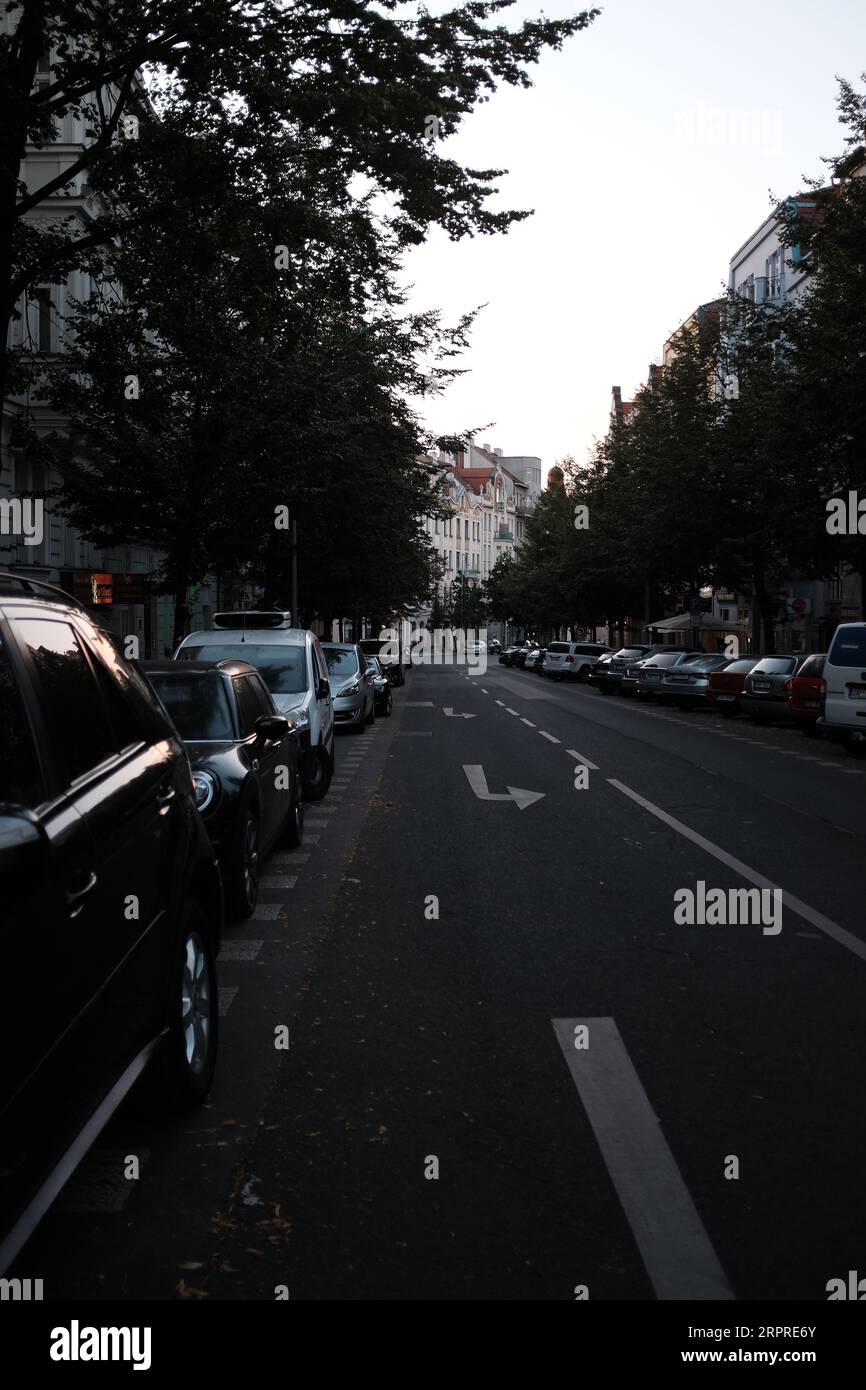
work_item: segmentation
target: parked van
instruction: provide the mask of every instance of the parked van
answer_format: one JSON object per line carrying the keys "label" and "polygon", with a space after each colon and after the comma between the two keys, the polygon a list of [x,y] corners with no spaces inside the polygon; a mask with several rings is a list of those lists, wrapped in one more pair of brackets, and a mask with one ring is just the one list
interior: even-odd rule
{"label": "parked van", "polygon": [[326,795],[334,770],[334,711],[326,660],[318,638],[309,630],[291,627],[289,614],[275,610],[262,612],[222,612],[214,614],[212,630],[193,632],[184,639],[175,654],[175,660],[206,661],[243,659],[259,671],[280,713],[287,715],[301,745],[301,776],[306,801],[319,801]]}
{"label": "parked van", "polygon": [[837,628],[824,663],[823,676],[825,692],[822,713],[817,722],[819,728],[831,737],[837,737],[849,745],[866,737],[866,622],[844,623]]}

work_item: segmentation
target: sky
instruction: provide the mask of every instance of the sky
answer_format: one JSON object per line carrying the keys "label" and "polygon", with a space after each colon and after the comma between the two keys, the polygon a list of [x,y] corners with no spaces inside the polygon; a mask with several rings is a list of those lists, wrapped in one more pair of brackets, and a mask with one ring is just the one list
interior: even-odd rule
{"label": "sky", "polygon": [[[787,196],[826,172],[821,157],[841,154],[844,140],[836,109],[837,74],[866,87],[866,4],[861,0],[731,0],[719,6],[704,0],[607,0],[594,23],[531,69],[533,89],[500,89],[442,149],[468,166],[508,168],[496,206],[536,209],[534,215],[504,235],[453,242],[437,231],[408,255],[404,268],[413,308],[439,307],[449,321],[483,302],[462,367],[469,371],[440,397],[421,403],[423,419],[436,434],[456,434],[495,421],[476,438],[513,455],[538,455],[547,468],[567,454],[582,462],[607,427],[612,384],[630,400],[672,330],[698,306],[720,294],[732,255],[769,214],[772,195]],[[502,16],[509,25],[540,12],[559,18],[587,7],[558,0],[520,0]]]}

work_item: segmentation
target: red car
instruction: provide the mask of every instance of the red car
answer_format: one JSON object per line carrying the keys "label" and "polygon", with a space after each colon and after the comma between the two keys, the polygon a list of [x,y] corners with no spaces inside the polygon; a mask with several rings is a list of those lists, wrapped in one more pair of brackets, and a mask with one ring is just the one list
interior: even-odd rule
{"label": "red car", "polygon": [[742,692],[746,677],[756,664],[760,658],[756,656],[735,659],[721,671],[714,672],[711,676],[706,697],[710,708],[716,709],[727,717],[735,717],[739,709],[739,697]]}
{"label": "red car", "polygon": [[823,674],[825,654],[817,654],[809,657],[804,663],[797,675],[786,681],[789,713],[804,734],[813,737],[818,735],[816,721],[819,715],[826,690]]}

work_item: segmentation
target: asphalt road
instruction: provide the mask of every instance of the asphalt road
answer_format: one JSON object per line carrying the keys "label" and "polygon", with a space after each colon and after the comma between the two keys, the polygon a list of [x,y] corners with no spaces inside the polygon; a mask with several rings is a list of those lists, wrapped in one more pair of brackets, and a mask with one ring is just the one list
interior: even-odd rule
{"label": "asphalt road", "polygon": [[[866,762],[792,732],[645,706],[495,666],[477,678],[465,669],[417,669],[396,696],[394,718],[338,743],[338,783],[321,807],[310,807],[304,850],[270,862],[257,921],[228,929],[219,968],[224,1014],[219,1077],[209,1105],[183,1125],[158,1125],[136,1100],[125,1107],[18,1263],[17,1274],[45,1279],[45,1298],[246,1299],[449,1299],[713,1299],[826,1299],[827,1282],[863,1265],[866,1221],[862,1190],[866,1129],[861,1093],[864,1068]],[[678,925],[674,895],[703,881],[710,888],[783,890],[780,931],[765,921]],[[140,1158],[140,1178],[124,1177],[130,1155]],[[273,1046],[280,1026],[289,1027],[288,1051]]]}

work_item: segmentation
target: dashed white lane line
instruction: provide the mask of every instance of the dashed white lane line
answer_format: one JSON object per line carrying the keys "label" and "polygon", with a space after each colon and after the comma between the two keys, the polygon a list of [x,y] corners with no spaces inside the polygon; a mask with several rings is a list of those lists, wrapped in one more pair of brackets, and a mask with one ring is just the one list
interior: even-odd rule
{"label": "dashed white lane line", "polygon": [[513,716],[517,716],[518,712],[514,709],[506,706],[505,708],[508,713]]}
{"label": "dashed white lane line", "polygon": [[488,694],[489,693],[485,688],[481,688],[482,693]]}
{"label": "dashed white lane line", "polygon": [[592,770],[600,770],[596,764],[574,749],[566,749],[567,753],[574,758],[580,763]]}
{"label": "dashed white lane line", "polygon": [[272,854],[268,863],[269,867],[276,867],[280,868],[291,865],[301,865],[307,863],[311,856],[307,853],[292,851],[294,852],[283,852]]}
{"label": "dashed white lane line", "polygon": [[669,826],[749,881],[761,888],[781,891],[783,904],[795,913],[860,958],[866,961],[866,941],[862,940],[750,867],[615,779],[608,778],[610,784]]}
{"label": "dashed white lane line", "polygon": [[260,885],[263,889],[276,890],[289,890],[293,888],[297,882],[298,875],[274,874],[263,875],[260,880]]}
{"label": "dashed white lane line", "polygon": [[545,731],[541,730],[538,730],[539,734],[546,739],[552,743],[556,744],[560,744],[560,740],[559,740]]}
{"label": "dashed white lane line", "polygon": [[537,727],[533,722],[524,717],[521,717],[521,722],[533,729]]}
{"label": "dashed white lane line", "polygon": [[[613,1018],[552,1019],[553,1027],[654,1289],[659,1300],[732,1300],[734,1295],[646,1093],[628,1055]],[[576,1029],[587,1028],[586,1047],[577,1047]]]}
{"label": "dashed white lane line", "polygon": [[264,940],[240,939],[230,941],[224,940],[221,945],[219,953],[219,959],[221,963],[226,961],[235,962],[250,962],[255,961],[264,943]]}
{"label": "dashed white lane line", "polygon": [[278,903],[263,903],[259,902],[254,910],[251,921],[274,921],[278,920],[282,909],[282,904]]}
{"label": "dashed white lane line", "polygon": [[502,708],[506,708],[506,707],[503,701],[497,699],[495,702],[498,706]]}
{"label": "dashed white lane line", "polygon": [[306,827],[312,823],[308,819],[305,824],[304,844],[317,845],[319,841],[319,836],[316,834],[310,835],[306,833]]}
{"label": "dashed white lane line", "polygon": [[226,1016],[239,990],[238,986],[230,987],[218,987],[218,1013],[221,1018]]}

